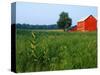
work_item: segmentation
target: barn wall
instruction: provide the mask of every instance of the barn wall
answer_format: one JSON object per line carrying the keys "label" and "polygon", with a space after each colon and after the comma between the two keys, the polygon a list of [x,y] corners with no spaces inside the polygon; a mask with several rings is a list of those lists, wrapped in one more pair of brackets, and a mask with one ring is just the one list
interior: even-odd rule
{"label": "barn wall", "polygon": [[84,31],[84,30],[85,26],[84,28],[85,22],[83,21],[81,21],[77,23],[77,31]]}
{"label": "barn wall", "polygon": [[93,31],[97,30],[97,20],[95,18],[91,17],[89,17],[86,21],[85,19],[86,24],[85,22],[85,30],[88,31]]}

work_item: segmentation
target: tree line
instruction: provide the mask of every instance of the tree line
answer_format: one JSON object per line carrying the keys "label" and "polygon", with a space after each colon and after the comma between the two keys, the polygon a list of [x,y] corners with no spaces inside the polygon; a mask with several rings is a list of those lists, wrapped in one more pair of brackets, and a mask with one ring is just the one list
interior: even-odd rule
{"label": "tree line", "polygon": [[16,25],[15,23],[16,28],[19,29],[58,29],[58,26],[56,24],[46,25],[36,25],[24,24],[17,23]]}
{"label": "tree line", "polygon": [[[22,24],[18,23],[14,25],[16,25],[16,28],[23,29],[64,29],[62,30],[66,31],[66,29],[71,28],[72,23],[72,19],[70,18],[68,13],[63,11],[63,12],[60,13],[58,21],[57,20],[56,24],[44,25],[37,25],[39,24],[35,25],[26,24]],[[12,23],[12,25],[13,25],[13,24]]]}

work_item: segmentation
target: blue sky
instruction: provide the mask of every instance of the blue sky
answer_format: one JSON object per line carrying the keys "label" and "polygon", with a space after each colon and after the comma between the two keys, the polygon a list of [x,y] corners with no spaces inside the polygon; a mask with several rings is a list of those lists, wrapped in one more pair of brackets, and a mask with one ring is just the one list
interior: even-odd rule
{"label": "blue sky", "polygon": [[69,13],[69,17],[72,18],[72,25],[76,25],[79,20],[90,15],[92,15],[97,18],[97,7],[90,6],[86,6],[70,5],[54,4],[49,4],[37,3],[21,2],[17,2],[16,5],[16,23],[21,23],[21,24],[25,23],[30,24],[42,24],[40,25],[47,24],[56,24],[57,20],[59,19],[59,15],[62,11],[67,12]]}

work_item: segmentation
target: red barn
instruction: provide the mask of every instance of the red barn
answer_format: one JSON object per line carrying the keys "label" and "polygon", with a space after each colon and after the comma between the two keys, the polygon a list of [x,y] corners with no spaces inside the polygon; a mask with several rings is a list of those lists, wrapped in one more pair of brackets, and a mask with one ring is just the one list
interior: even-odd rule
{"label": "red barn", "polygon": [[76,25],[72,27],[67,31],[72,32],[73,31],[77,31],[77,26]]}
{"label": "red barn", "polygon": [[95,31],[97,28],[97,22],[96,18],[91,15],[84,20],[83,21],[79,21],[77,24],[77,31]]}

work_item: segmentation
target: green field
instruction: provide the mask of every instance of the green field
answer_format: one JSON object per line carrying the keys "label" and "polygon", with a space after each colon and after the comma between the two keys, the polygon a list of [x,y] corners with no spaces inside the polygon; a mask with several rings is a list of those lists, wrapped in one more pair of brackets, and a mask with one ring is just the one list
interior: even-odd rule
{"label": "green field", "polygon": [[16,37],[16,70],[17,72],[21,72],[44,71],[60,70],[75,69],[89,68],[93,68],[97,67],[97,41],[96,32],[64,32],[60,30],[61,31],[52,30],[54,31],[46,30],[31,30],[17,29],[16,32],[17,36]]}

